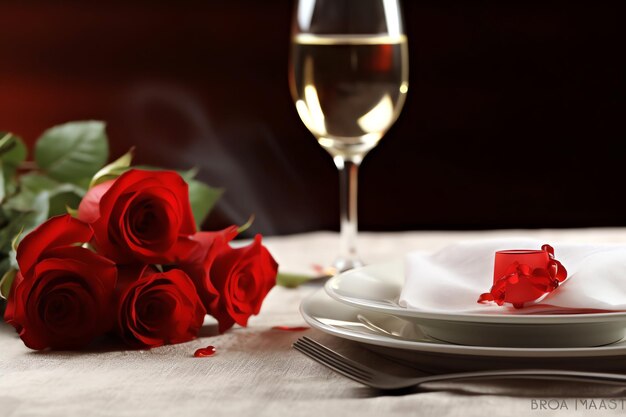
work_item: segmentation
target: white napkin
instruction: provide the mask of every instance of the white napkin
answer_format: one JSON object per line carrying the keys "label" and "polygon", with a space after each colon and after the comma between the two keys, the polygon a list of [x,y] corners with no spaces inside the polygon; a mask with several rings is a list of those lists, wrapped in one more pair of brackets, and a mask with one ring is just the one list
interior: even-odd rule
{"label": "white napkin", "polygon": [[[400,296],[400,306],[422,311],[457,313],[531,314],[543,313],[545,314],[626,311],[626,246],[607,245],[557,244],[529,239],[499,239],[457,243],[432,254],[414,252],[406,255],[405,283]],[[510,249],[540,249],[543,243],[551,244],[555,250],[555,258],[561,262],[568,272],[568,279],[539,303],[526,305],[521,309],[516,309],[509,305],[498,306],[494,303],[480,304],[476,301],[481,294],[489,291],[493,283],[495,251]]]}

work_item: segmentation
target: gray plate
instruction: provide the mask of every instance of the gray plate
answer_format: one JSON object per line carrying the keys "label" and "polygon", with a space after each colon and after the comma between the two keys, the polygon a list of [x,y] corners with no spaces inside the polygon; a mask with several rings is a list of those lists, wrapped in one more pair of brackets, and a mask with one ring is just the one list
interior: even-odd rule
{"label": "gray plate", "polygon": [[611,368],[616,370],[619,364],[613,360],[626,360],[626,339],[607,346],[591,347],[561,348],[524,348],[458,345],[436,340],[425,335],[412,322],[399,317],[377,312],[364,310],[335,301],[320,289],[305,299],[302,303],[300,309],[302,316],[309,325],[323,332],[342,338],[366,344],[371,348],[397,359],[411,361],[418,357],[442,358],[452,366],[455,360],[473,361],[491,358],[495,361],[489,365],[499,363],[510,365],[514,363],[521,364],[529,362],[537,366],[542,362],[555,366],[562,360],[584,362],[588,364],[610,359]]}
{"label": "gray plate", "polygon": [[475,314],[432,312],[401,307],[398,303],[404,279],[403,263],[399,261],[385,264],[372,265],[342,273],[330,279],[325,285],[325,289],[329,296],[342,303],[371,312],[385,313],[400,317],[420,328],[423,333],[435,339],[463,345],[528,348],[587,347],[606,345],[623,339],[626,332],[626,312],[581,314]]}

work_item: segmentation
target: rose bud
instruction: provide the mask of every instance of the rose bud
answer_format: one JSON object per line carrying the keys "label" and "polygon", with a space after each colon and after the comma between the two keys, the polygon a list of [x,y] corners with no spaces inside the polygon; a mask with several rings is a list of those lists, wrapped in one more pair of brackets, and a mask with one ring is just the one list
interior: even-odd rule
{"label": "rose bud", "polygon": [[271,289],[275,285],[278,265],[269,252],[261,243],[261,236],[257,235],[251,245],[245,247],[234,249],[227,245],[223,245],[220,252],[216,254],[214,259],[207,271],[206,277],[213,288],[205,302],[208,312],[218,320],[220,333],[226,331],[236,323],[245,327],[250,316],[258,314],[264,299]]}
{"label": "rose bud", "polygon": [[185,271],[194,283],[201,300],[207,309],[210,303],[217,291],[213,285],[208,275],[211,267],[217,255],[229,248],[228,243],[236,237],[238,233],[237,226],[234,225],[220,231],[207,232],[203,231],[197,233],[190,237],[188,242],[185,246],[189,248],[180,258],[175,261],[177,267]]}

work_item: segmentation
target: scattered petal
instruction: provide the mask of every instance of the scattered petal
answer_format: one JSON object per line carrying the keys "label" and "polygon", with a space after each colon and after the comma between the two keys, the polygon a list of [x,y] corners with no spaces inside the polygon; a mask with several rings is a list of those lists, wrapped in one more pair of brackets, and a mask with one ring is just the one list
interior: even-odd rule
{"label": "scattered petal", "polygon": [[310,327],[306,326],[274,326],[270,329],[275,330],[292,332],[296,332],[305,331],[310,329]]}
{"label": "scattered petal", "polygon": [[216,353],[216,349],[215,347],[210,345],[205,348],[201,348],[196,350],[194,353],[194,357],[198,358],[203,357],[207,357],[212,356]]}

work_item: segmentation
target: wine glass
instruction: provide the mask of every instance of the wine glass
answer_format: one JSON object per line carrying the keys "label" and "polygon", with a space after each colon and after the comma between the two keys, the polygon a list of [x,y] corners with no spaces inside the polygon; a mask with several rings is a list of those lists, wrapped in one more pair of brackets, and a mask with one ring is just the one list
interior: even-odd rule
{"label": "wine glass", "polygon": [[300,118],[322,147],[330,153],[340,174],[340,253],[333,265],[332,272],[340,272],[362,265],[356,248],[357,226],[357,186],[358,168],[365,155],[375,146],[397,118],[403,106],[408,89],[408,52],[398,0],[297,0],[293,21],[289,76],[291,91]]}

